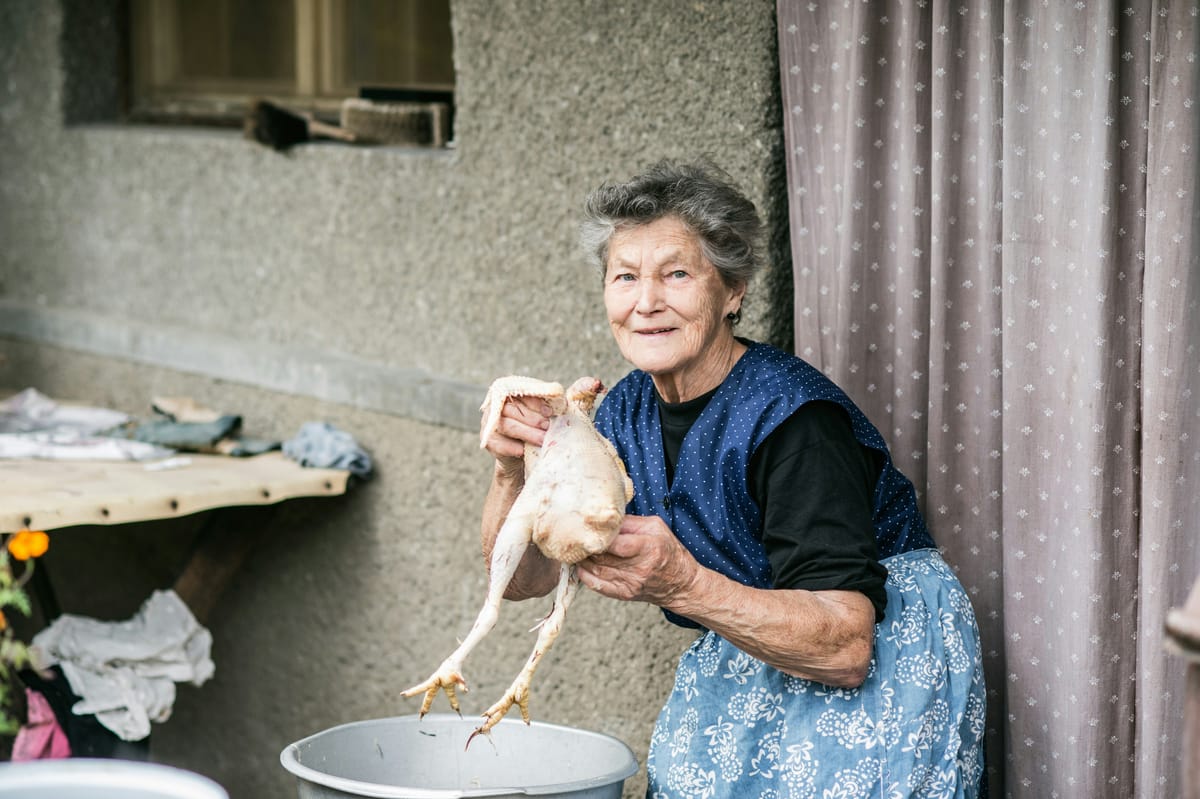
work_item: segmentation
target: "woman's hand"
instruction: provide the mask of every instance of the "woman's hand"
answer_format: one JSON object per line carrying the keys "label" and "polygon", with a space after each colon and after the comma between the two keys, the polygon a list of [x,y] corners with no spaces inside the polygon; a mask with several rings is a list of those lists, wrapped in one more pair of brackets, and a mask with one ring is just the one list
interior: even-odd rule
{"label": "woman's hand", "polygon": [[616,599],[647,602],[662,607],[669,607],[694,584],[701,568],[689,551],[681,544],[661,518],[654,516],[628,516],[624,519],[619,533],[608,549],[581,562],[577,569],[582,583],[598,593]]}
{"label": "woman's hand", "polygon": [[[514,476],[523,474],[523,460],[526,443],[536,448],[541,446],[553,411],[548,403],[539,398],[521,397],[512,397],[504,403],[498,426],[485,442],[485,449],[495,457],[502,472]],[[483,423],[487,420],[481,420],[481,435]]]}
{"label": "woman's hand", "polygon": [[721,635],[743,651],[788,674],[844,688],[858,687],[865,679],[871,658],[874,630],[874,606],[861,592],[757,589],[736,582],[698,563],[659,517],[627,516],[617,537],[607,551],[580,562],[577,569],[582,583],[601,594],[615,599],[643,601],[680,614]]}

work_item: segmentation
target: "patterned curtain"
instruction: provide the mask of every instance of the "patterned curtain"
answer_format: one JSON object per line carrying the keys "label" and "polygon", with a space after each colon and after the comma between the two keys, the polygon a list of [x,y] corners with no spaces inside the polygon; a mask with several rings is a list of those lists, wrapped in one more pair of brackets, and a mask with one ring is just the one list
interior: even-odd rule
{"label": "patterned curtain", "polygon": [[1162,630],[1167,608],[1182,605],[1200,565],[1200,241],[1198,93],[1200,18],[1196,2],[1068,0],[778,2],[778,17],[795,283],[796,351],[841,384],[887,437],[899,465],[917,485],[933,533],[973,598],[981,626],[989,686],[988,759],[992,797],[1172,797],[1181,795],[1183,661],[1164,653]]}

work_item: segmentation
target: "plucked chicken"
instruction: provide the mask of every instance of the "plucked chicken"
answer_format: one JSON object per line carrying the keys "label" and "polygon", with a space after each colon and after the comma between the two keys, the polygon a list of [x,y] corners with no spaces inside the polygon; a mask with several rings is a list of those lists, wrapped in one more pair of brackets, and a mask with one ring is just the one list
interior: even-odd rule
{"label": "plucked chicken", "polygon": [[553,411],[541,448],[525,445],[525,483],[497,534],[490,562],[487,598],[467,637],[427,680],[403,692],[407,698],[424,692],[420,715],[427,713],[440,689],[445,691],[452,707],[459,711],[456,689],[468,690],[460,668],[468,655],[496,624],[503,595],[531,541],[547,557],[562,564],[552,610],[536,628],[539,634],[534,649],[506,693],[483,714],[485,720],[473,734],[486,733],[517,703],[527,724],[530,685],[534,671],[559,634],[567,610],[579,587],[575,563],[605,550],[618,533],[634,488],[615,449],[594,427],[590,417],[596,398],[604,389],[599,379],[582,377],[564,391],[562,385],[512,375],[498,379],[491,386],[481,408],[486,417],[481,431],[481,448],[499,424],[504,404],[512,397],[542,398]]}

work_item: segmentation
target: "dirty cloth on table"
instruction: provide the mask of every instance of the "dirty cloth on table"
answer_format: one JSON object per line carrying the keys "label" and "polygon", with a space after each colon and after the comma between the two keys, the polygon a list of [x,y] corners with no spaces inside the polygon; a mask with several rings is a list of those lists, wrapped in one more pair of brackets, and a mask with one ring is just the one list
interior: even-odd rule
{"label": "dirty cloth on table", "polygon": [[130,439],[182,450],[190,450],[211,449],[221,440],[237,433],[241,426],[242,420],[238,415],[225,415],[211,422],[182,422],[167,418],[151,419],[137,423],[127,431]]}
{"label": "dirty cloth on table", "polygon": [[189,398],[157,398],[153,406],[159,417],[142,420],[109,409],[61,404],[30,387],[0,403],[0,458],[59,460],[154,460],[168,457],[178,450],[241,456],[251,456],[278,449],[281,442],[239,436],[243,417],[233,414],[220,414],[201,407]]}
{"label": "dirty cloth on table", "polygon": [[61,404],[32,388],[28,388],[0,403],[0,458],[32,458],[62,460],[148,460],[170,456],[171,450],[150,444],[114,439],[101,433],[129,421],[129,415],[103,408]]}
{"label": "dirty cloth on table", "polygon": [[68,405],[62,405],[33,388],[28,388],[0,402],[0,433],[8,434],[50,430],[73,431],[81,435],[93,435],[128,421],[129,415],[103,408]]}
{"label": "dirty cloth on table", "polygon": [[176,421],[168,418],[154,419],[128,424],[110,431],[111,435],[182,451],[241,456],[261,454],[279,448],[281,442],[259,439],[243,438],[238,433],[242,421],[239,415],[223,415],[219,419],[209,422],[190,422]]}
{"label": "dirty cloth on table", "polygon": [[71,710],[77,715],[94,714],[99,722],[125,741],[141,740],[150,733],[150,723],[167,721],[173,708],[176,682],[190,682],[198,687],[213,675],[215,668],[210,656],[212,640],[210,632],[198,623],[182,599],[173,590],[155,591],[131,620],[106,622],[66,613],[34,637],[29,651],[35,667],[43,669],[59,664],[73,692],[82,699]]}
{"label": "dirty cloth on table", "polygon": [[344,469],[363,479],[370,477],[373,467],[370,455],[361,447],[351,435],[326,422],[310,422],[304,424],[296,436],[284,442],[281,449],[285,455],[303,466],[312,467]]}
{"label": "dirty cloth on table", "polygon": [[220,454],[241,457],[255,455],[278,449],[281,442],[262,439],[254,439],[241,436],[242,416],[233,414],[221,414],[199,405],[187,397],[155,398],[152,405],[159,417],[130,423],[108,432],[112,435],[183,451]]}
{"label": "dirty cloth on table", "polygon": [[173,450],[142,442],[85,434],[66,428],[59,430],[50,430],[21,433],[0,433],[0,458],[87,461],[99,460],[136,461],[153,460],[167,457],[173,454]]}

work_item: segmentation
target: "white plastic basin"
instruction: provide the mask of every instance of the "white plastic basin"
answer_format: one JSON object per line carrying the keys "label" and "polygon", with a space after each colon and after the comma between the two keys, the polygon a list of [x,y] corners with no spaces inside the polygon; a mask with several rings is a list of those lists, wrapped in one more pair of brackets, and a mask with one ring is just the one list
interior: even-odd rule
{"label": "white plastic basin", "polygon": [[42,760],[0,764],[0,799],[228,799],[228,794],[214,781],[191,772],[163,765],[136,761],[79,758],[73,759]]}
{"label": "white plastic basin", "polygon": [[285,747],[280,757],[282,765],[299,779],[299,799],[345,799],[349,797],[374,797],[380,799],[452,799],[456,797],[570,797],[574,799],[620,799],[624,781],[638,770],[638,763],[628,746],[610,735],[538,722],[527,725],[519,720],[505,719],[492,730],[490,737],[477,736],[467,749],[468,738],[479,722],[448,714],[429,714],[422,720],[415,715],[350,723],[324,731]]}

